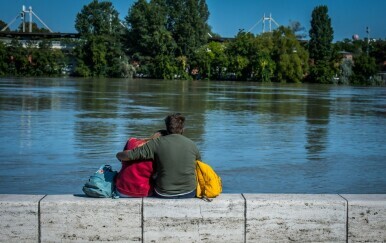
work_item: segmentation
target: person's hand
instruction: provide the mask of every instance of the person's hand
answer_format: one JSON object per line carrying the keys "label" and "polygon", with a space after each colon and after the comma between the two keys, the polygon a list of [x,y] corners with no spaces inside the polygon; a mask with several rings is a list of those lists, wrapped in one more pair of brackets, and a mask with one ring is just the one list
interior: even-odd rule
{"label": "person's hand", "polygon": [[122,152],[118,152],[116,155],[117,159],[122,162],[124,161],[128,161],[129,159],[127,152],[128,151],[124,151]]}

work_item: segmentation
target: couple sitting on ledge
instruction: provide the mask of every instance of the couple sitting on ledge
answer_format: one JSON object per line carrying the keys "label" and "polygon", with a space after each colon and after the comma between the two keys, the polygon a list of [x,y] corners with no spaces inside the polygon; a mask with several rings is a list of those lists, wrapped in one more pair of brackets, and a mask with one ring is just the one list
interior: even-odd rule
{"label": "couple sitting on ledge", "polygon": [[130,138],[125,145],[124,151],[118,152],[116,156],[122,163],[122,167],[116,179],[116,188],[121,197],[141,197],[152,196],[160,198],[194,198],[196,195],[196,190],[197,184],[195,171],[196,165],[196,160],[202,160],[197,146],[193,141],[182,135],[184,129],[185,117],[178,113],[166,116],[165,120],[166,130],[159,131],[151,137],[147,139]]}

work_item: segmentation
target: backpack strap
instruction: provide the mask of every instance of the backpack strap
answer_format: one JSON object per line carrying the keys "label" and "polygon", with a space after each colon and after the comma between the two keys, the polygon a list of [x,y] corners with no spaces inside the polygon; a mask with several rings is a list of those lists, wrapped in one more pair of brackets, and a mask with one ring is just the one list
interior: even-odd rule
{"label": "backpack strap", "polygon": [[110,198],[115,199],[119,199],[120,197],[118,192],[117,191],[116,187],[114,185],[114,189],[112,191],[112,197]]}
{"label": "backpack strap", "polygon": [[214,200],[211,198],[209,198],[205,196],[203,196],[200,198],[204,201],[208,202],[212,202]]}

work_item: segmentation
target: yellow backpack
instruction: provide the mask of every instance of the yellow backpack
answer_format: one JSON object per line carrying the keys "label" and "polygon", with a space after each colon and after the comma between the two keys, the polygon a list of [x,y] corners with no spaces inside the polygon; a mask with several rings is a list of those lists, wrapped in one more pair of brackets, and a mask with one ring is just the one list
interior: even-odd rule
{"label": "yellow backpack", "polygon": [[211,200],[207,198],[213,198],[219,195],[222,191],[222,183],[221,179],[209,165],[201,161],[197,160],[196,169],[196,176],[198,185],[197,186],[196,197],[201,198],[211,201]]}

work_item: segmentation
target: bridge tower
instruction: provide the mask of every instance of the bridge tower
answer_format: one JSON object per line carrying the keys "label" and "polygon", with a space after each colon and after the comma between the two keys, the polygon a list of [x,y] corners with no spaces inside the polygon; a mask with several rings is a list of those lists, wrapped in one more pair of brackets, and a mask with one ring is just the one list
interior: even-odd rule
{"label": "bridge tower", "polygon": [[274,23],[278,28],[279,24],[272,18],[272,16],[271,12],[268,18],[265,14],[265,12],[263,16],[263,17],[248,30],[248,32],[251,32],[258,24],[262,23],[262,33],[265,33],[266,31],[266,21],[268,21],[269,27],[269,32],[273,31],[272,30],[272,23]]}
{"label": "bridge tower", "polygon": [[37,15],[34,11],[33,13],[32,7],[30,6],[27,11],[24,5],[22,7],[22,11],[0,31],[4,31],[11,25],[20,17],[21,20],[23,25],[22,26],[22,31],[25,32],[26,32],[26,23],[25,18],[27,13],[29,16],[29,31],[31,34],[32,30],[32,17],[34,16],[38,19],[40,23],[44,25],[45,28],[49,30],[49,32],[53,32]]}

